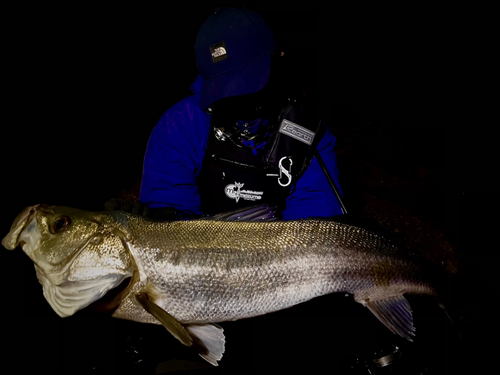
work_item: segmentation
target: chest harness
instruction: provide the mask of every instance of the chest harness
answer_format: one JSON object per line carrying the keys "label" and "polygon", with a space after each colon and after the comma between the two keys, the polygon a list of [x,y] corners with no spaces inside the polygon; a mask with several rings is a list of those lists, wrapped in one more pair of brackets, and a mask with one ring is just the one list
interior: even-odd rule
{"label": "chest harness", "polygon": [[198,183],[203,213],[212,214],[244,207],[258,203],[267,202],[281,209],[285,209],[285,200],[292,191],[296,182],[302,175],[315,155],[319,156],[316,150],[317,144],[324,134],[324,129],[316,116],[293,100],[288,100],[276,119],[248,121],[229,122],[216,109],[211,112],[211,126],[205,155],[199,177]]}

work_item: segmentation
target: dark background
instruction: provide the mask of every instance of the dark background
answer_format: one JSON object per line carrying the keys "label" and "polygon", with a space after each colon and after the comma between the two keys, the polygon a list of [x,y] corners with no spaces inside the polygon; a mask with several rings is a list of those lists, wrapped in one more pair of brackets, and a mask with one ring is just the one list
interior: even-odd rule
{"label": "dark background", "polygon": [[[405,347],[407,362],[423,373],[455,373],[463,367],[478,370],[492,361],[496,311],[492,304],[498,296],[494,276],[498,259],[498,247],[488,240],[496,230],[497,197],[495,121],[485,115],[493,102],[486,94],[494,85],[488,72],[492,59],[488,48],[484,48],[484,36],[489,33],[487,21],[477,23],[473,12],[435,8],[348,9],[286,5],[286,9],[273,6],[245,6],[260,13],[275,32],[290,65],[290,81],[303,92],[318,99],[323,120],[336,136],[340,179],[350,214],[371,220],[442,267],[450,279],[449,295],[456,306],[459,324],[466,334],[464,342],[458,343],[440,314],[423,302],[415,349]],[[164,111],[190,93],[189,88],[197,74],[194,53],[195,33],[216,5],[180,5],[173,7],[60,8],[9,9],[4,16],[10,20],[3,48],[3,103],[1,177],[4,202],[0,228],[6,235],[15,216],[25,207],[39,202],[101,211],[105,201],[134,186],[141,177],[142,162],[149,134]],[[55,373],[108,373],[126,367],[129,371],[146,373],[157,364],[179,358],[202,363],[160,328],[83,314],[60,320],[45,302],[30,261],[19,249],[12,252],[2,251],[3,321],[8,351],[3,351],[4,366],[15,366],[20,374],[49,368]],[[375,319],[344,296],[329,296],[277,314],[223,325],[228,339],[220,370],[265,373],[267,369],[305,368],[309,371],[325,367],[343,374],[356,359],[377,346],[377,340],[393,342],[374,326]]]}

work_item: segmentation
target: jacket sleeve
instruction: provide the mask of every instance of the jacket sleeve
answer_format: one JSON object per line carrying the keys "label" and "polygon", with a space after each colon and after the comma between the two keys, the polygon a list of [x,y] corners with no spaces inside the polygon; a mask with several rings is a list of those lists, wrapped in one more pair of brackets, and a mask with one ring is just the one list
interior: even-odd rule
{"label": "jacket sleeve", "polygon": [[[327,217],[342,214],[341,207],[323,171],[315,156],[310,165],[299,180],[295,183],[295,188],[286,201],[286,208],[283,213],[283,220],[290,220],[311,217]],[[342,193],[339,182],[338,175],[337,161],[335,149],[336,139],[328,128],[317,147],[321,157],[325,164],[341,195]]]}
{"label": "jacket sleeve", "polygon": [[153,208],[160,207],[172,207],[179,211],[188,215],[201,215],[200,199],[196,181],[200,170],[204,152],[205,135],[202,130],[196,128],[204,125],[204,118],[196,118],[192,108],[171,108],[163,115],[153,130],[149,139],[144,160],[142,181],[139,200]]}

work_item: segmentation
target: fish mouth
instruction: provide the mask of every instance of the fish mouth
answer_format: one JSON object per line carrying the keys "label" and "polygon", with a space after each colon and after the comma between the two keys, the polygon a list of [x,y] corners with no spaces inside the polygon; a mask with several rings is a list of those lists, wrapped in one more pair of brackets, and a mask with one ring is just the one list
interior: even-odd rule
{"label": "fish mouth", "polygon": [[[12,250],[18,246],[24,247],[27,241],[31,242],[28,237],[22,237],[22,233],[26,232],[26,228],[32,223],[37,209],[40,205],[33,205],[25,208],[16,218],[13,224],[9,233],[4,237],[2,241],[2,245],[8,250]],[[38,240],[34,236],[33,241]],[[34,229],[33,225],[30,229]]]}
{"label": "fish mouth", "polygon": [[41,237],[38,227],[36,215],[31,214],[29,218],[27,219],[27,223],[24,228],[19,235],[18,239],[19,245],[28,256],[32,259],[34,259],[34,251],[38,248]]}
{"label": "fish mouth", "polygon": [[[61,317],[67,317],[86,307],[105,296],[107,292],[119,286],[126,279],[130,279],[132,275],[123,275],[113,274],[90,280],[80,281],[66,281],[58,285],[53,284],[43,273],[39,267],[35,265],[37,277],[43,287],[43,293],[45,298],[56,313]],[[125,287],[129,283],[124,283]]]}

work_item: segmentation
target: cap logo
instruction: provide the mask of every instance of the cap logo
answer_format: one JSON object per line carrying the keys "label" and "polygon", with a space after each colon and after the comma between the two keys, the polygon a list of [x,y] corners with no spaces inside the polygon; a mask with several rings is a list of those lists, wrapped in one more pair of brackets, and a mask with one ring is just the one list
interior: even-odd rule
{"label": "cap logo", "polygon": [[216,63],[224,60],[227,59],[227,53],[225,43],[224,41],[217,43],[210,47],[213,63]]}

